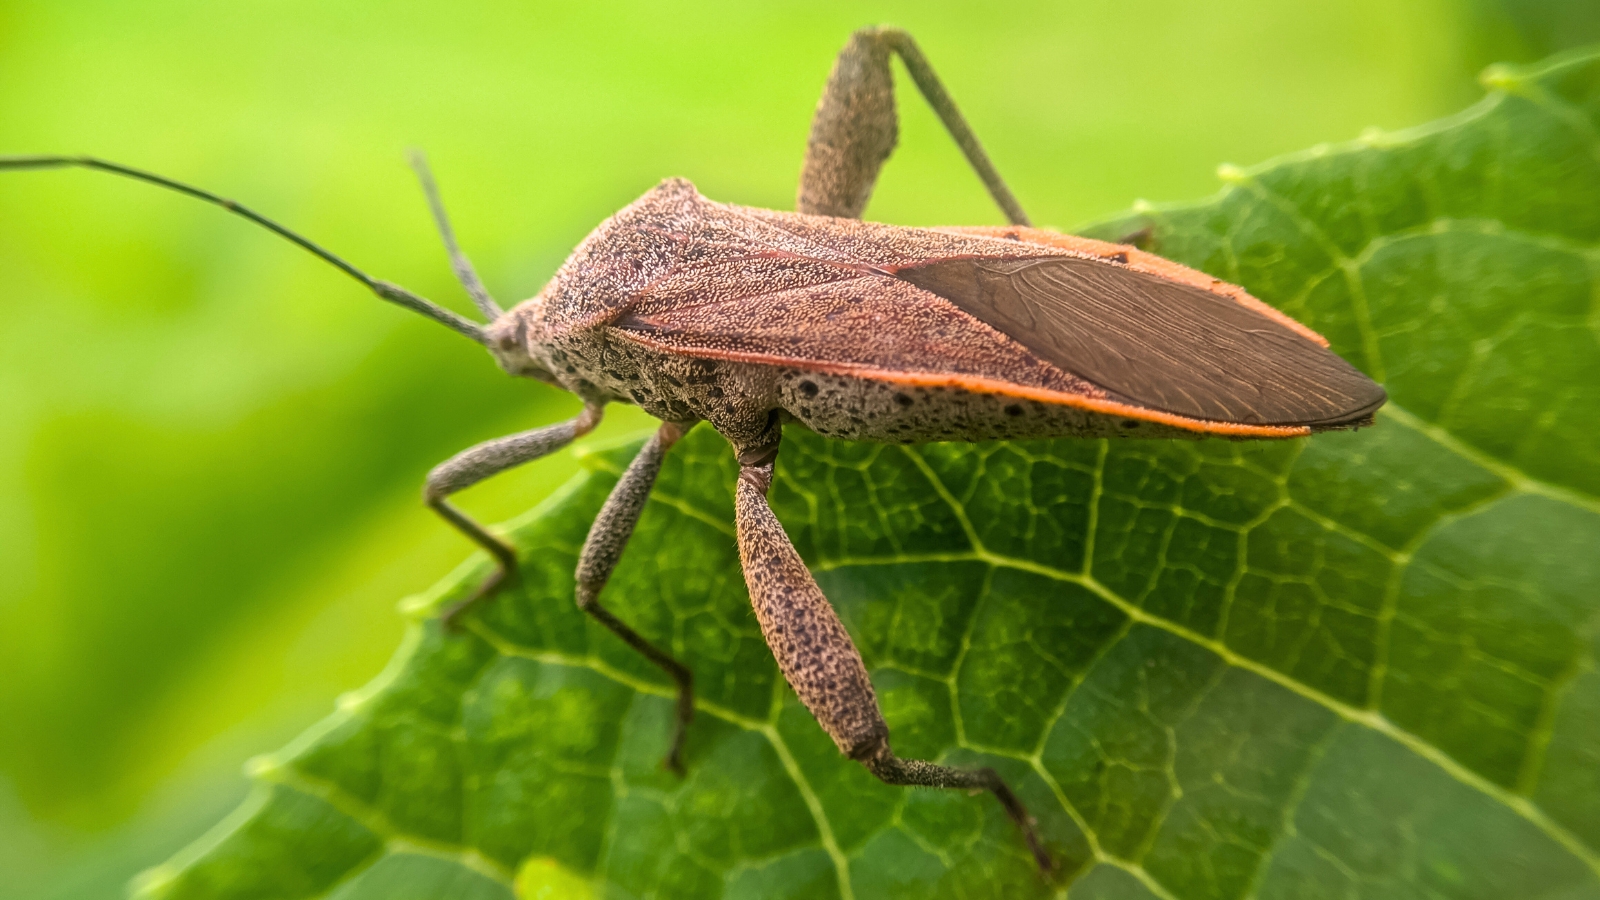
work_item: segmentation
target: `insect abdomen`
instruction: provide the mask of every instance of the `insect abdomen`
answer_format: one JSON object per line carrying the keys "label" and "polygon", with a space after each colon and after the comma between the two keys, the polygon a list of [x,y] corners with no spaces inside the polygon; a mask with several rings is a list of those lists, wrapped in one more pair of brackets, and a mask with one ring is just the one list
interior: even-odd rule
{"label": "insect abdomen", "polygon": [[777,369],[776,402],[797,421],[819,434],[846,439],[894,443],[1083,437],[1200,438],[1203,434],[1129,417],[1098,413],[1065,405],[972,390],[956,385],[899,384],[861,376],[791,369]]}

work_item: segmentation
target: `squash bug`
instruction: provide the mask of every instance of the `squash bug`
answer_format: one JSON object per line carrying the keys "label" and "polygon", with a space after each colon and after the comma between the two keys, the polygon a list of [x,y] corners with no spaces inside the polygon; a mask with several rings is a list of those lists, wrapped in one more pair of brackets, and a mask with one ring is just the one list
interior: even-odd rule
{"label": "squash bug", "polygon": [[[958,768],[896,756],[861,655],[771,511],[766,499],[786,422],[850,441],[911,442],[1075,436],[1094,437],[1280,439],[1368,425],[1387,397],[1381,388],[1328,349],[1322,337],[1236,287],[1136,248],[1034,229],[908,33],[887,27],[857,31],[837,58],[812,124],[794,213],[748,208],[706,200],[686,180],[666,180],[592,231],[536,297],[503,312],[456,243],[435,186],[420,155],[415,165],[458,279],[490,323],[483,326],[364,272],[287,228],[225,198],[159,176],[89,157],[0,158],[0,168],[88,167],[142,180],[222,206],[309,250],[386,299],[434,319],[484,345],[502,369],[574,392],[586,406],[573,420],[482,443],[438,465],[426,478],[425,502],[499,562],[475,594],[441,614],[451,627],[517,572],[514,549],[447,502],[450,495],[502,471],[553,452],[594,428],[608,403],[634,403],[662,422],[620,479],[589,532],[576,572],[577,606],[666,672],[678,686],[677,719],[665,765],[682,772],[681,747],[694,710],[691,670],[608,612],[599,597],[646,503],[666,452],[687,430],[703,420],[730,441],[741,467],[735,488],[738,545],[756,618],[786,680],[843,753],[889,784],[988,790],[1000,801],[1043,870],[1051,861],[1024,806],[994,770]],[[1006,227],[903,228],[858,219],[898,135],[890,56],[898,56],[1011,223]]]}

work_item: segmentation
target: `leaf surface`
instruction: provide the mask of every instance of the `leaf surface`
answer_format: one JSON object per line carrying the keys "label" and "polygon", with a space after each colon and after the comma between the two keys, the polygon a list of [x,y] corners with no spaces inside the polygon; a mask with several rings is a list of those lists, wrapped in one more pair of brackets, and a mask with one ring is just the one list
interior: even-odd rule
{"label": "leaf surface", "polygon": [[780,517],[862,647],[901,755],[997,766],[1026,799],[1063,870],[1047,885],[992,798],[884,787],[840,755],[780,680],[748,607],[731,528],[734,463],[719,437],[701,428],[676,449],[604,601],[625,620],[693,666],[699,695],[682,781],[661,769],[672,708],[662,676],[574,608],[572,570],[589,523],[634,447],[591,454],[589,471],[513,528],[525,560],[521,582],[460,635],[446,635],[423,613],[466,594],[488,569],[479,559],[414,606],[419,619],[387,672],[290,747],[253,764],[259,787],[247,806],[141,883],[147,895],[174,898],[838,897],[1303,898],[1600,898],[1600,177],[1600,53],[1489,73],[1487,99],[1451,120],[1232,172],[1219,196],[1197,205],[1140,210],[1094,229],[1096,237],[1141,236],[1158,252],[1240,284],[1326,334],[1345,357],[1385,384],[1393,399],[1372,430],[1287,443],[1053,442],[903,447],[846,444],[791,430],[772,495]]}

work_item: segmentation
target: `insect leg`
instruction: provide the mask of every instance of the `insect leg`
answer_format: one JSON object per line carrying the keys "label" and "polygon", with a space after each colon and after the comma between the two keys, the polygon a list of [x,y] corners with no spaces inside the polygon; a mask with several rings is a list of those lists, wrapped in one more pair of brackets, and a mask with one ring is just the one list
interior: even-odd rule
{"label": "insect leg", "polygon": [[501,472],[553,452],[593,429],[600,421],[604,410],[599,405],[588,405],[580,415],[569,421],[488,441],[464,451],[435,467],[427,477],[424,493],[426,503],[461,532],[490,553],[498,563],[497,569],[473,594],[449,607],[441,616],[446,627],[452,627],[463,613],[476,603],[490,596],[509,578],[514,577],[517,567],[515,550],[446,501],[446,497]]}
{"label": "insect leg", "polygon": [[890,747],[889,734],[865,666],[857,648],[786,535],[766,499],[777,449],[776,445],[740,455],[742,466],[736,489],[736,519],[741,558],[751,598],[761,629],[791,687],[844,754],[862,763],[873,774],[888,784],[990,790],[1021,831],[1041,870],[1049,871],[1052,863],[1038,836],[1031,816],[1000,776],[991,768],[962,769],[895,757]]}
{"label": "insect leg", "polygon": [[419,150],[411,150],[410,162],[420,181],[441,238],[451,259],[453,270],[458,280],[481,312],[492,322],[500,317],[502,310],[486,289],[470,261],[458,246],[435,181],[423,153]]}
{"label": "insect leg", "polygon": [[684,425],[664,423],[643,447],[618,482],[593,523],[581,552],[576,571],[576,600],[580,608],[673,678],[678,688],[675,730],[665,764],[672,771],[682,774],[681,750],[687,727],[693,715],[692,673],[689,668],[645,639],[598,602],[598,596],[618,562],[645,506],[660,469],[664,454],[688,429]]}
{"label": "insect leg", "polygon": [[896,28],[876,27],[856,31],[838,57],[813,120],[798,193],[797,208],[800,212],[856,218],[865,208],[880,169],[893,150],[897,139],[897,122],[889,54],[898,54],[921,93],[932,107],[1011,224],[1028,226],[1029,220],[909,33]]}
{"label": "insect leg", "polygon": [[983,767],[968,769],[944,766],[921,760],[903,759],[895,756],[886,745],[879,754],[863,760],[864,765],[879,779],[890,785],[932,787],[990,791],[994,794],[1010,818],[1022,832],[1029,849],[1042,873],[1051,871],[1053,864],[1048,852],[1041,842],[1033,820],[1022,803],[993,768]]}

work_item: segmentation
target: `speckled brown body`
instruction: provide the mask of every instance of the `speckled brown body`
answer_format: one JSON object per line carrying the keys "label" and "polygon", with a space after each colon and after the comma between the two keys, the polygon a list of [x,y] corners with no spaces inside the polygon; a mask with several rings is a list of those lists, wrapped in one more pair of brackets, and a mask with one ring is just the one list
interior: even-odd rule
{"label": "speckled brown body", "polygon": [[[1210,433],[1252,437],[1289,437],[1308,433],[1309,427],[1206,421],[1144,407],[1044,360],[1026,346],[947,300],[894,276],[896,271],[942,259],[1106,259],[1110,265],[1142,266],[1168,280],[1221,286],[1216,280],[1126,247],[1023,229],[980,231],[914,229],[725,205],[706,200],[686,181],[669,179],[600,226],[580,246],[540,295],[510,311],[491,327],[489,345],[507,371],[552,382],[594,403],[629,402],[667,422],[707,421],[741,449],[772,443],[782,421],[795,420],[822,434],[849,439],[894,442],[1070,436],[1192,437]],[[1260,304],[1228,284],[1213,290],[1228,302]]]}

